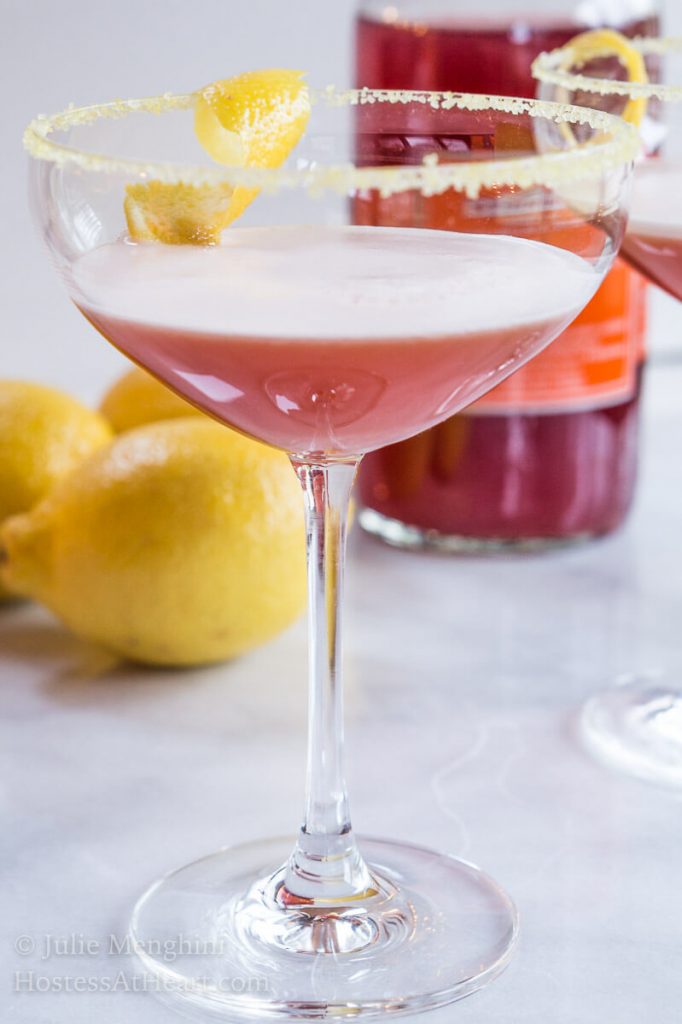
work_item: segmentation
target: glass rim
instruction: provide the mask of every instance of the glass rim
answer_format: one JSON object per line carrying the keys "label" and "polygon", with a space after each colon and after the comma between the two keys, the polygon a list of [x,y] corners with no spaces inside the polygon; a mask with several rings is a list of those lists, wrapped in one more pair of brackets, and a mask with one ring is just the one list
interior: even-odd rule
{"label": "glass rim", "polygon": [[[657,99],[668,102],[682,102],[682,85],[647,82],[632,82],[621,79],[608,79],[569,71],[577,52],[570,42],[564,46],[541,54],[534,60],[531,69],[532,76],[542,83],[561,87],[570,92],[581,90],[602,95],[614,95],[639,99]],[[663,56],[682,52],[682,37],[638,37],[627,41],[641,56]],[[605,50],[604,56],[613,55],[610,50]]]}
{"label": "glass rim", "polygon": [[[211,166],[108,156],[53,141],[51,134],[105,119],[119,119],[137,113],[160,114],[193,108],[199,93],[166,94],[140,99],[119,100],[85,107],[69,107],[53,116],[41,115],[31,121],[24,132],[23,146],[34,159],[61,165],[72,165],[87,171],[128,175],[170,183],[241,186],[271,192],[300,187],[311,191],[335,191],[343,195],[352,190],[373,189],[385,196],[416,189],[427,195],[437,195],[453,187],[474,197],[485,187],[504,185],[525,188],[541,185],[556,186],[593,174],[605,173],[635,161],[641,147],[636,128],[614,114],[574,105],[527,98],[453,92],[361,89],[343,90],[332,87],[308,93],[312,103],[354,107],[380,103],[401,105],[421,104],[435,110],[489,111],[549,119],[560,127],[568,144],[566,150],[496,159],[439,163],[435,154],[425,157],[421,164],[358,167],[350,163],[317,164],[304,168],[267,168],[220,165]],[[608,137],[579,143],[570,131],[570,125],[586,126],[606,133]]]}

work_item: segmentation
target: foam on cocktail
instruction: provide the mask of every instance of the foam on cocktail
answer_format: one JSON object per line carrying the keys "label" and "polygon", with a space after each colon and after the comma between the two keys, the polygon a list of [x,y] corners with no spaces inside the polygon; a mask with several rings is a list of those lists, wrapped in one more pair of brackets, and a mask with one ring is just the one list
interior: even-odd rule
{"label": "foam on cocktail", "polygon": [[293,451],[364,451],[418,432],[466,405],[535,353],[573,318],[594,292],[600,275],[575,254],[546,244],[512,237],[408,229],[361,227],[272,227],[229,230],[218,247],[135,245],[124,241],[100,247],[77,260],[73,267],[72,297],[108,339],[197,404],[247,433]]}
{"label": "foam on cocktail", "polygon": [[682,165],[656,159],[637,167],[633,181],[633,190],[628,229],[628,233],[668,237],[682,238],[682,193],[679,186],[682,179]]}
{"label": "foam on cocktail", "polygon": [[638,167],[634,178],[633,195],[627,234],[623,244],[623,253],[633,265],[658,285],[682,301],[682,198],[678,184],[682,178],[682,165],[653,159]]}
{"label": "foam on cocktail", "polygon": [[223,336],[232,333],[284,339],[383,338],[464,333],[538,322],[573,311],[594,288],[595,275],[584,261],[564,250],[512,237],[366,227],[326,228],[238,228],[226,233],[220,248],[118,244],[104,246],[81,258],[74,267],[74,285],[88,306],[114,315],[160,326],[181,327]]}

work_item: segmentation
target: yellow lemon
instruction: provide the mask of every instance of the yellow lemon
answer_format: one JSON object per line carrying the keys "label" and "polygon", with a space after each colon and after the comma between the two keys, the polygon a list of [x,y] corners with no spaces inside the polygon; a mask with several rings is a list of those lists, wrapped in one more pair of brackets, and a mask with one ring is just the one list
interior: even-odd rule
{"label": "yellow lemon", "polygon": [[54,611],[73,632],[134,660],[153,664],[184,665],[206,663],[234,657],[271,638],[297,618],[305,606],[306,579],[301,491],[286,456],[203,417],[160,422],[125,433],[56,487],[31,513],[9,519],[0,533],[0,545],[4,552],[3,578],[16,590],[38,599]]}
{"label": "yellow lemon", "polygon": [[130,237],[138,241],[159,241],[169,244],[189,244],[200,245],[217,244],[228,217],[234,191],[229,185],[211,185],[197,186],[183,183],[171,184],[154,180],[148,183],[141,183],[127,186],[124,207]]}
{"label": "yellow lemon", "polygon": [[220,164],[278,168],[301,139],[310,115],[310,100],[303,72],[289,69],[269,69],[246,73],[207,85],[198,91],[195,112],[195,130],[200,144]]}
{"label": "yellow lemon", "polygon": [[[200,144],[213,159],[225,166],[275,168],[281,166],[302,136],[310,115],[310,100],[302,72],[285,69],[271,69],[247,73],[210,84],[197,93],[195,112],[195,131]],[[258,193],[257,189],[219,185],[199,185],[152,181],[127,186],[124,206],[130,237],[142,241],[158,241],[168,244],[218,244],[222,230],[243,213]]]}
{"label": "yellow lemon", "polygon": [[[266,168],[276,168],[282,165],[303,136],[310,114],[310,99],[303,72],[286,69],[268,69],[244,74],[210,84],[199,91],[195,111],[195,132],[200,143],[213,159],[222,164]],[[234,192],[226,224],[239,217],[257,194],[257,190],[238,187]]]}
{"label": "yellow lemon", "polygon": [[[0,380],[0,523],[11,515],[28,510],[48,492],[57,481],[69,473],[88,456],[111,441],[112,431],[105,419],[64,393],[35,383],[13,380]],[[0,586],[0,599],[7,595]]]}
{"label": "yellow lemon", "polygon": [[150,374],[140,368],[135,367],[121,377],[106,393],[100,406],[100,412],[109,422],[117,434],[148,423],[192,415],[204,416],[204,414],[169,389]]}

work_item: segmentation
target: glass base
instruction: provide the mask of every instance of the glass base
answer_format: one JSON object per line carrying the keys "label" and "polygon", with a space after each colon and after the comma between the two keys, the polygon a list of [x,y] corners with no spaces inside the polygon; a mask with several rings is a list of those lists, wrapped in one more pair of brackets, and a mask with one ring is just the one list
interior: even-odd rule
{"label": "glass base", "polygon": [[660,784],[678,787],[682,786],[682,691],[671,690],[647,678],[633,678],[594,697],[585,705],[582,714],[582,730],[585,741],[591,751],[603,761],[621,771]]}
{"label": "glass base", "polygon": [[372,509],[364,507],[360,511],[358,517],[361,526],[366,532],[379,538],[389,545],[399,548],[417,550],[429,550],[453,554],[492,554],[510,552],[532,553],[558,549],[587,542],[595,537],[589,533],[581,533],[566,537],[480,538],[455,534],[446,534],[437,530],[408,525],[399,520],[388,517]]}
{"label": "glass base", "polygon": [[504,892],[476,867],[452,857],[408,844],[360,838],[359,844],[376,884],[366,896],[337,907],[288,907],[280,897],[283,871],[275,867],[288,861],[294,839],[275,839],[228,848],[174,872],[151,887],[136,905],[131,924],[131,940],[153,983],[145,986],[170,1002],[179,1001],[210,1019],[377,1017],[385,1013],[412,1013],[447,1004],[475,992],[498,975],[509,961],[518,933],[516,910]]}

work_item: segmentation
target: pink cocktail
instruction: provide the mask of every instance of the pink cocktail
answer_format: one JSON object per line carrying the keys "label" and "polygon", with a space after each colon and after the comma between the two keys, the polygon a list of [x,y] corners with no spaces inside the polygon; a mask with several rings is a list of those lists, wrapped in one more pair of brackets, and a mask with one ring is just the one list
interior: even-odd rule
{"label": "pink cocktail", "polygon": [[[600,278],[583,260],[562,248],[514,237],[461,234],[426,230],[361,227],[234,228],[219,247],[163,246],[119,241],[94,250],[73,264],[73,299],[107,339],[209,413],[255,437],[294,453],[357,454],[405,438],[439,422],[478,396],[549,342],[579,311],[597,287]],[[483,289],[494,301],[482,301]]]}

